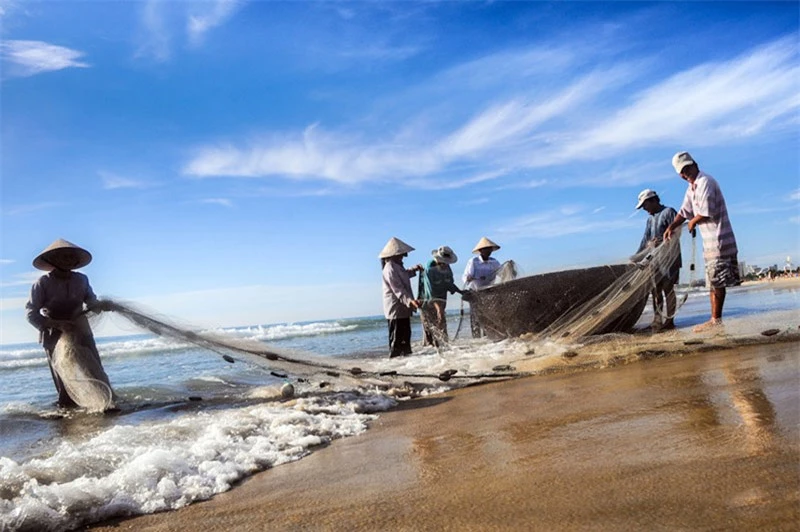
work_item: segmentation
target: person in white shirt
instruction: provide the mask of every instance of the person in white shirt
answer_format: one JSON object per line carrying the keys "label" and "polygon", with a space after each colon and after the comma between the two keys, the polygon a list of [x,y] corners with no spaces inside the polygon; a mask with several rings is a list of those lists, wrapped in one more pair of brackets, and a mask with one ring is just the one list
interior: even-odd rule
{"label": "person in white shirt", "polygon": [[409,269],[404,268],[402,259],[415,249],[398,238],[392,237],[387,243],[379,255],[382,265],[383,302],[384,314],[388,323],[389,336],[390,358],[411,354],[411,331],[410,318],[413,312],[420,307],[420,303],[413,295],[410,280],[418,271],[422,271],[423,267],[419,264]]}
{"label": "person in white shirt", "polygon": [[[476,245],[472,252],[479,254],[467,261],[466,267],[462,278],[464,283],[464,290],[478,290],[493,283],[501,265],[495,258],[491,257],[492,253],[501,247],[486,237],[482,237]],[[484,336],[484,332],[475,313],[470,311],[470,322],[473,338],[479,338]]]}

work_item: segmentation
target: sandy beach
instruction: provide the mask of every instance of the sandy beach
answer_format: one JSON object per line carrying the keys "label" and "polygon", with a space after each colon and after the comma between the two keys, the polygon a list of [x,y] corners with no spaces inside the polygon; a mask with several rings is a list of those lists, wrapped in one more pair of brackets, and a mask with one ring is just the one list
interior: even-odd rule
{"label": "sandy beach", "polygon": [[532,377],[467,388],[406,402],[380,417],[364,435],[337,441],[304,459],[260,473],[230,491],[181,510],[104,523],[92,530],[204,531],[253,530],[580,530],[681,529],[704,530],[796,530],[800,517],[800,348],[796,334],[787,339],[764,339],[763,345],[744,345],[729,349],[700,348],[688,353],[601,369]]}

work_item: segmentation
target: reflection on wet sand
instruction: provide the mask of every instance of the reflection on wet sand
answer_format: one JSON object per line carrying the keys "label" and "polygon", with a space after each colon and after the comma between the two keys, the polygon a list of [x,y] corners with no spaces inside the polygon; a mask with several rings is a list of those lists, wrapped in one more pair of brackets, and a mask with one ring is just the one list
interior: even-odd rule
{"label": "reflection on wet sand", "polygon": [[[800,419],[800,355],[794,343],[695,354],[573,374],[530,378],[449,392],[449,400],[385,414],[365,435],[338,441],[301,461],[269,470],[228,493],[171,514],[146,516],[121,523],[122,528],[140,530],[249,530],[282,529],[367,530],[795,530],[800,517],[800,435],[797,430]],[[119,530],[119,523],[104,530]]]}

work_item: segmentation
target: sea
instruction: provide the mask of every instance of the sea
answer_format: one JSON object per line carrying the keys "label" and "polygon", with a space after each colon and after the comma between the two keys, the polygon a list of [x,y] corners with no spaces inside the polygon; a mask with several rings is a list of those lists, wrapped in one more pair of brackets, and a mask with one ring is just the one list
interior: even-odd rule
{"label": "sea", "polygon": [[[252,474],[303,458],[337,439],[361,435],[382,413],[415,396],[437,394],[461,386],[519,376],[514,369],[524,361],[536,370],[525,375],[567,370],[577,346],[552,341],[471,339],[468,316],[456,308],[447,313],[450,336],[460,333],[447,348],[423,347],[420,321],[413,319],[413,356],[388,359],[386,320],[379,316],[294,323],[265,324],[201,331],[219,337],[256,342],[280,353],[290,353],[296,360],[323,360],[336,370],[277,371],[269,361],[223,354],[147,333],[96,339],[103,363],[118,399],[116,412],[97,413],[57,408],[52,380],[41,345],[33,344],[0,345],[0,531],[73,529],[113,518],[177,509],[228,490]],[[764,283],[729,290],[725,308],[725,330],[714,338],[715,345],[748,341],[796,331],[800,322],[800,283]],[[695,341],[690,328],[709,319],[708,291],[694,288],[689,291],[676,319],[677,331],[663,336],[641,332],[629,335],[616,334],[605,346],[607,362],[623,351],[668,353],[669,349],[653,350],[653,344],[687,345]],[[643,329],[654,317],[648,307],[636,328]],[[610,364],[598,363],[591,367],[599,372]],[[646,358],[632,357],[630,363],[646,363]]]}

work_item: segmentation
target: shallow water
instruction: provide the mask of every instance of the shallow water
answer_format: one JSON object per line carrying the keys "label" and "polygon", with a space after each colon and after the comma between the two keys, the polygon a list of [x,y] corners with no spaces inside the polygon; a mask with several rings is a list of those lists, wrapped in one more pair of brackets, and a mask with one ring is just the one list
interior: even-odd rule
{"label": "shallow water", "polygon": [[[377,413],[395,406],[407,394],[429,394],[475,382],[470,376],[521,373],[531,374],[597,368],[704,349],[767,341],[759,332],[772,327],[782,331],[768,341],[794,334],[800,321],[800,291],[793,287],[760,286],[731,290],[726,305],[726,329],[699,339],[685,328],[708,319],[707,293],[692,294],[676,319],[679,330],[665,334],[610,335],[574,345],[513,340],[495,342],[460,339],[443,351],[415,346],[415,356],[389,360],[384,355],[386,321],[377,318],[239,328],[216,332],[232,337],[268,341],[268,345],[326,356],[345,371],[355,366],[376,373],[394,370],[404,376],[363,380],[319,375],[305,382],[273,376],[268,367],[242,363],[229,364],[216,354],[146,336],[100,340],[99,347],[108,374],[120,400],[121,411],[110,416],[61,411],[52,406],[55,395],[43,355],[35,345],[4,346],[0,352],[0,379],[13,385],[0,387],[0,529],[60,529],[111,517],[177,508],[227,490],[232,484],[260,470],[301,458],[328,441],[364,432]],[[280,385],[292,380],[299,399],[281,401]],[[743,390],[741,404],[758,404],[757,393]],[[434,377],[451,368],[459,372],[446,383]],[[703,378],[748,378],[741,370],[732,377],[713,374]],[[450,316],[450,331],[455,331],[459,315]],[[722,401],[713,394],[692,401]],[[497,366],[510,366],[514,371],[494,371]],[[647,324],[652,317],[645,314],[640,323]],[[751,419],[769,415],[756,411]],[[420,338],[418,323],[413,337]]]}

